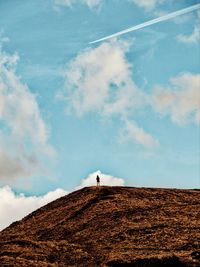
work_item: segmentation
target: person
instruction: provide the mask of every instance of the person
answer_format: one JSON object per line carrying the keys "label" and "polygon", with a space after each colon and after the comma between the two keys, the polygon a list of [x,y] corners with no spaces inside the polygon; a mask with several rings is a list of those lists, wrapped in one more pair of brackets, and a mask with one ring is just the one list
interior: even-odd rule
{"label": "person", "polygon": [[97,174],[96,180],[97,182],[97,186],[100,186],[100,178]]}

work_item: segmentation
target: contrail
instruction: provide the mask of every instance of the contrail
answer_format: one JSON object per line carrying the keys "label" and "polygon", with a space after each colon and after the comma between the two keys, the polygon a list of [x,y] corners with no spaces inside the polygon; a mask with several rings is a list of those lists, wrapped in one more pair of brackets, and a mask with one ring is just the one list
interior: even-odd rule
{"label": "contrail", "polygon": [[102,38],[91,42],[88,44],[93,44],[99,42],[115,37],[125,34],[129,32],[135,31],[151,25],[164,21],[171,19],[184,14],[191,12],[200,8],[200,4],[197,4],[192,6],[173,12],[168,14],[157,18],[132,27],[126,29],[113,34]]}

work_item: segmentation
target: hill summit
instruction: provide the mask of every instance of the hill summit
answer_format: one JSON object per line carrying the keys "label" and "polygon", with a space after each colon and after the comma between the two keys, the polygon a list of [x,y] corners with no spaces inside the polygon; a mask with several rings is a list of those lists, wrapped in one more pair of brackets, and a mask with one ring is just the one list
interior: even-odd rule
{"label": "hill summit", "polygon": [[123,187],[103,187],[87,187],[72,193],[50,203],[27,216],[23,219],[12,224],[0,233],[0,266],[42,266],[64,266],[83,267],[108,266],[114,267],[121,266],[129,266],[138,267],[142,266],[153,267],[165,266],[169,267],[200,266],[200,191],[195,190],[162,189]]}

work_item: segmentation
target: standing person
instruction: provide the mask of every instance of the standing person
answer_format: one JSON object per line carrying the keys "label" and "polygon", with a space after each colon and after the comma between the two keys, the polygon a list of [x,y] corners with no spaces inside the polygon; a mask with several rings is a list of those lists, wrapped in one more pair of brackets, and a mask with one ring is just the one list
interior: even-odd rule
{"label": "standing person", "polygon": [[100,186],[100,178],[97,174],[96,180],[97,182],[97,186]]}

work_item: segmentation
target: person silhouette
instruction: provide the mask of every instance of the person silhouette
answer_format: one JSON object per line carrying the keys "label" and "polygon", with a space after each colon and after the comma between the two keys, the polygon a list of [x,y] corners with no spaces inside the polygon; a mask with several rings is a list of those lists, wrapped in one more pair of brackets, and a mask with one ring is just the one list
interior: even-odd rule
{"label": "person silhouette", "polygon": [[96,180],[97,182],[97,186],[100,186],[100,178],[97,174]]}

